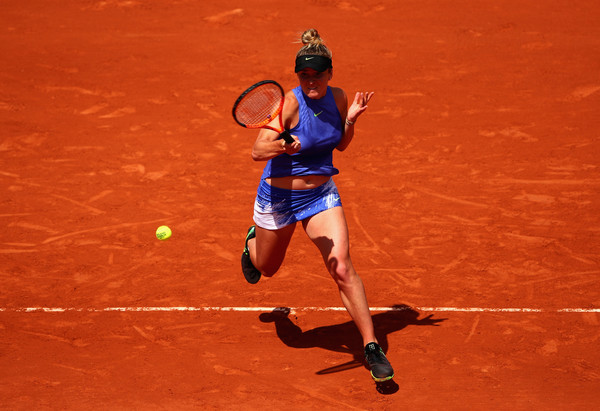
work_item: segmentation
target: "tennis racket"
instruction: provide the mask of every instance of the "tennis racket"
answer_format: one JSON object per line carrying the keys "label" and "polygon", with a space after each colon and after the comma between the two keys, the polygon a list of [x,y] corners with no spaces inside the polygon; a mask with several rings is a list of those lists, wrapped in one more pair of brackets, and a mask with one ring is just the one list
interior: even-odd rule
{"label": "tennis racket", "polygon": [[[283,88],[276,81],[270,80],[264,80],[253,85],[246,90],[238,97],[233,106],[232,113],[236,122],[243,127],[251,129],[266,128],[278,132],[285,141],[290,144],[294,142],[288,130],[284,130],[282,119],[282,110],[285,98]],[[278,117],[279,123],[278,128],[267,125],[276,117]]]}

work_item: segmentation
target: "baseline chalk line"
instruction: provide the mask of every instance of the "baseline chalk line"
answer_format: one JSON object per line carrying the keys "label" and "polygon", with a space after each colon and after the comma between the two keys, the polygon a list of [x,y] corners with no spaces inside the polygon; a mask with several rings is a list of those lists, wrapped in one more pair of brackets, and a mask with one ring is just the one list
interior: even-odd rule
{"label": "baseline chalk line", "polygon": [[[168,307],[116,307],[94,308],[86,308],[36,307],[10,308],[0,308],[0,312],[13,313],[53,313],[76,312],[91,313],[114,312],[208,312],[212,311],[217,312],[269,312],[275,310],[281,310],[283,307],[250,307],[218,306],[184,307],[170,306]],[[560,308],[556,309],[534,308],[504,308],[482,307],[426,307],[392,306],[390,307],[370,307],[371,312],[400,311],[405,311],[410,310],[428,312],[462,312],[517,313],[600,313],[600,308]],[[295,312],[304,311],[345,311],[346,307],[331,307],[285,307]]]}

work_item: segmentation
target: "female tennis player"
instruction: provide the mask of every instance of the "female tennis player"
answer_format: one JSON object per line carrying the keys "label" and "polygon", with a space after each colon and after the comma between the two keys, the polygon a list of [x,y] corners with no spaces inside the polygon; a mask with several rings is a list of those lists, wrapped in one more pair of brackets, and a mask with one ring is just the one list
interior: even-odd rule
{"label": "female tennis player", "polygon": [[350,107],[344,90],[328,85],[333,76],[332,55],[315,28],[302,33],[302,46],[296,56],[295,65],[299,86],[286,93],[282,114],[283,126],[291,132],[294,141],[288,144],[275,130],[261,129],[253,147],[252,156],[255,161],[267,161],[258,188],[254,208],[254,224],[248,231],[242,256],[242,270],[247,281],[254,284],[263,276],[272,277],[281,266],[297,222],[301,222],[306,233],[320,251],[328,271],[338,286],[342,302],[362,335],[365,357],[375,381],[385,381],[393,378],[393,369],[377,342],[363,284],[350,259],[348,229],[339,194],[332,177],[339,173],[332,163],[333,149],[344,151],[353,139],[355,123],[366,108],[374,93],[357,92]]}

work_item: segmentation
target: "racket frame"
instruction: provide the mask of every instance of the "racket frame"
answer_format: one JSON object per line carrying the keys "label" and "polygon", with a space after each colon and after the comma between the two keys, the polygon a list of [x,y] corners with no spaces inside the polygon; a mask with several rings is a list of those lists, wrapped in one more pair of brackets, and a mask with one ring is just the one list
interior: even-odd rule
{"label": "racket frame", "polygon": [[[289,130],[284,130],[282,118],[282,111],[285,99],[284,90],[280,84],[273,80],[264,80],[254,84],[244,91],[236,100],[232,109],[232,114],[235,121],[241,126],[250,129],[266,128],[275,131],[289,144],[293,143],[294,139],[290,136]],[[236,116],[236,110],[241,101],[251,92],[258,87],[259,87],[265,84],[272,84],[277,86],[281,92],[281,100],[278,108],[273,114],[271,118],[268,118],[261,122],[254,125],[248,125],[239,121]],[[279,128],[274,127],[267,125],[273,121],[274,117],[277,117],[279,122]]]}

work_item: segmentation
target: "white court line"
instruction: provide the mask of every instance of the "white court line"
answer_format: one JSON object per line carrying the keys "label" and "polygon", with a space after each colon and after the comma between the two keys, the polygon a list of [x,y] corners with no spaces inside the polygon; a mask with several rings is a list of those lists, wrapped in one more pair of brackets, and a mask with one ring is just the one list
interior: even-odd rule
{"label": "white court line", "polygon": [[[170,307],[122,307],[86,308],[34,307],[16,308],[0,308],[0,312],[27,313],[43,312],[50,313],[77,312],[87,312],[91,313],[106,312],[199,312],[206,311],[229,312],[269,312],[274,310],[281,309],[281,307],[224,307],[216,306],[194,307],[180,307],[172,306]],[[600,308],[564,308],[554,309],[532,308],[500,308],[468,307],[464,308],[458,307],[418,307],[397,306],[393,307],[370,307],[370,310],[375,312],[386,311],[404,311],[411,310],[429,312],[474,312],[507,313],[600,313]],[[292,311],[345,311],[345,307],[287,307]]]}

